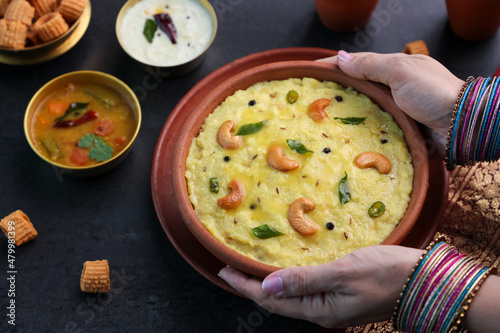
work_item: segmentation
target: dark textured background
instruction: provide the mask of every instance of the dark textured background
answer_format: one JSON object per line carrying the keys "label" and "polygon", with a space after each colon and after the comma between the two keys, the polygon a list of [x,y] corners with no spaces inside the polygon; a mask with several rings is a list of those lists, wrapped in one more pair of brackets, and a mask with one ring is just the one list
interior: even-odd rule
{"label": "dark textured background", "polygon": [[[151,196],[150,171],[156,140],[170,112],[178,102],[197,82],[216,69],[240,57],[270,49],[301,46],[368,51],[387,53],[401,51],[406,43],[418,39],[425,40],[432,55],[459,77],[491,75],[500,64],[500,34],[488,41],[479,43],[464,42],[453,34],[448,25],[444,0],[399,0],[403,11],[385,21],[372,19],[371,29],[351,34],[335,33],[324,28],[317,17],[312,0],[211,0],[217,12],[219,21],[218,34],[202,65],[188,76],[172,79],[160,78],[157,87],[141,98],[143,126],[132,152],[118,168],[100,177],[81,179],[59,174],[35,155],[25,140],[23,129],[24,111],[32,95],[47,81],[66,72],[85,69],[103,71],[118,77],[132,87],[141,87],[146,74],[120,48],[115,35],[115,19],[124,0],[92,1],[92,18],[87,32],[78,44],[63,56],[42,64],[27,66],[0,65],[0,213],[2,218],[19,208],[29,215],[40,234],[36,239],[18,248],[16,254],[16,332],[233,332],[317,332],[320,327],[303,321],[289,319],[263,312],[252,302],[238,297],[212,284],[186,263],[169,242],[157,218]],[[79,289],[79,280],[83,261],[104,258],[110,260],[112,289],[107,296],[81,293]],[[3,234],[0,238],[0,332],[15,330],[7,323],[7,241]],[[387,8],[388,0],[381,0],[375,12],[380,14]]]}

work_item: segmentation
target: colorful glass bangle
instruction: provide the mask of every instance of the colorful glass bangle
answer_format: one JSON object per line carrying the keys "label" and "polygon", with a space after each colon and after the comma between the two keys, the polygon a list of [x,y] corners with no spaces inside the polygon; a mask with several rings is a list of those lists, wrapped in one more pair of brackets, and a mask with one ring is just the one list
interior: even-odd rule
{"label": "colorful glass bangle", "polygon": [[460,164],[461,153],[461,138],[463,134],[463,129],[465,126],[465,121],[470,111],[470,106],[475,89],[479,83],[480,77],[473,82],[471,82],[470,86],[463,98],[464,100],[462,106],[459,111],[455,125],[454,131],[456,132],[455,139],[452,143],[453,153],[453,162]]}
{"label": "colorful glass bangle", "polygon": [[433,253],[440,253],[441,248],[445,246],[445,240],[438,238],[433,242],[432,242],[421,257],[415,268],[413,269],[412,274],[408,279],[401,294],[401,298],[398,302],[395,310],[394,317],[398,319],[397,322],[398,327],[406,327],[408,316],[402,316],[401,313],[408,313],[412,307],[417,297],[415,290],[418,290],[418,283],[422,283],[424,280],[424,276],[420,276],[427,271],[427,263],[435,261],[436,258],[432,259]]}
{"label": "colorful glass bangle", "polygon": [[[428,269],[429,275],[422,279],[424,283],[417,290],[418,296],[413,308],[409,312],[409,317],[408,321],[413,322],[415,318],[422,320],[429,307],[429,303],[432,302],[431,296],[432,290],[436,288],[437,283],[442,279],[442,275],[446,273],[450,269],[449,265],[454,263],[456,260],[454,253],[451,251],[441,251],[445,254],[431,266],[439,268],[433,271]],[[418,331],[419,324],[416,325]]]}
{"label": "colorful glass bangle", "polygon": [[[446,293],[442,292],[445,285],[451,280],[455,277],[455,272],[460,269],[463,262],[457,258],[453,262],[453,266],[451,269],[451,273],[446,277],[444,282],[440,285],[437,285],[435,289],[431,293],[432,297],[429,297],[429,299],[425,306],[425,310],[420,317],[420,321],[417,325],[417,331],[420,331],[422,327],[426,327],[431,324],[433,324],[433,320],[435,316],[430,316],[429,313],[436,313],[438,308],[440,308],[442,304],[446,298]],[[441,274],[446,273],[443,269]],[[439,281],[438,277],[435,281]]]}
{"label": "colorful glass bangle", "polygon": [[392,318],[392,322],[394,327],[401,327],[401,322],[402,317],[397,315],[401,310],[403,303],[406,303],[405,298],[409,296],[407,290],[410,283],[414,277],[416,271],[420,270],[422,262],[427,259],[427,255],[430,251],[434,249],[434,245],[438,242],[448,241],[448,238],[444,235],[438,235],[426,248],[423,254],[419,258],[419,259],[413,268],[411,274],[407,279],[400,294],[400,298],[397,301],[394,310]]}
{"label": "colorful glass bangle", "polygon": [[466,286],[472,282],[474,282],[479,276],[477,274],[481,266],[475,265],[474,266],[474,262],[470,262],[467,269],[464,269],[464,274],[461,275],[458,285],[452,289],[453,291],[451,296],[445,305],[439,320],[436,324],[436,332],[445,332],[449,331],[450,325],[452,321],[456,320],[457,316],[459,316],[459,312],[457,312],[458,306],[462,303],[467,292]]}
{"label": "colorful glass bangle", "polygon": [[[487,101],[486,100],[486,91],[490,92],[489,91],[488,86],[491,80],[490,78],[486,78],[482,83],[480,87],[478,96],[474,104],[472,113],[470,121],[468,125],[468,130],[465,138],[465,142],[464,161],[465,165],[472,165],[476,159],[471,158],[471,150],[473,150],[472,143],[472,139],[477,131],[476,126],[478,116],[481,114]],[[477,144],[473,146],[476,148]]]}
{"label": "colorful glass bangle", "polygon": [[494,144],[495,137],[496,136],[492,134],[495,133],[498,128],[498,119],[500,118],[498,115],[499,108],[497,103],[500,102],[500,77],[497,77],[495,85],[494,85],[492,93],[494,94],[493,100],[491,102],[491,108],[490,112],[491,114],[490,119],[487,120],[487,124],[488,128],[486,136],[485,142],[482,148],[482,152],[479,160],[489,161],[491,155],[490,151],[493,149],[489,148]]}
{"label": "colorful glass bangle", "polygon": [[485,160],[485,151],[484,147],[486,147],[489,145],[489,141],[491,134],[491,129],[494,127],[490,124],[493,122],[494,124],[493,113],[495,96],[500,92],[498,89],[498,85],[500,81],[498,77],[494,77],[491,84],[490,94],[488,98],[488,103],[485,111],[483,115],[481,123],[482,125],[480,135],[478,141],[478,145],[482,149],[477,149],[476,154],[476,160]]}
{"label": "colorful glass bangle", "polygon": [[464,153],[464,146],[466,133],[469,127],[469,120],[473,112],[476,98],[478,95],[483,83],[484,79],[481,77],[476,79],[474,86],[472,90],[472,95],[465,114],[463,121],[461,121],[461,130],[459,131],[460,135],[457,139],[459,144],[457,152],[458,153],[457,160],[458,164],[463,165],[465,164],[463,153]]}
{"label": "colorful glass bangle", "polygon": [[[489,149],[490,153],[488,161],[498,160],[500,151],[498,148],[499,148],[500,133],[500,124],[499,118],[500,120],[500,115],[497,115],[497,119],[495,123],[495,136],[496,138],[493,145],[490,145]],[[499,113],[500,111],[500,97],[499,97],[496,103],[495,110],[494,112]]]}
{"label": "colorful glass bangle", "polygon": [[445,163],[447,170],[452,170],[458,165],[470,165],[482,161],[489,162],[500,158],[500,109],[500,77],[486,78],[480,78],[475,79],[469,78],[463,86],[460,92],[454,107],[445,152]]}
{"label": "colorful glass bangle", "polygon": [[[444,291],[440,293],[443,294],[442,295],[439,301],[436,305],[434,314],[431,319],[427,327],[436,327],[443,315],[447,313],[446,309],[446,305],[454,298],[456,293],[454,292],[456,289],[455,285],[459,282],[465,273],[464,267],[469,263],[465,260],[461,260],[457,268],[456,272],[452,272],[449,277],[450,281],[444,281],[443,286]],[[446,288],[444,287],[452,285],[454,286],[451,288]],[[442,309],[439,311],[437,310]]]}
{"label": "colorful glass bangle", "polygon": [[460,91],[456,101],[452,112],[452,116],[450,122],[450,126],[449,128],[447,141],[445,149],[445,163],[447,170],[451,170],[455,167],[452,167],[452,159],[449,155],[452,153],[452,149],[451,144],[453,140],[452,136],[454,132],[453,130],[454,128],[456,119],[460,109],[463,104],[463,100],[462,98],[468,88],[470,88],[470,83],[474,81],[474,77],[469,76],[464,83]]}
{"label": "colorful glass bangle", "polygon": [[392,324],[395,329],[411,333],[422,333],[441,332],[446,333],[459,330],[464,316],[476,293],[490,272],[490,270],[483,266],[474,259],[464,254],[459,253],[457,248],[449,244],[447,239],[436,239],[426,249],[413,269],[404,286],[394,310]]}

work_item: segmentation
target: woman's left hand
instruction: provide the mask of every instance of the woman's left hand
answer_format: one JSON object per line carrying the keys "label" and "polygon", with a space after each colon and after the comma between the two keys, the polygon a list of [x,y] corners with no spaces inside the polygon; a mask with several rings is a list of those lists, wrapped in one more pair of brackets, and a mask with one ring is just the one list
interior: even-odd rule
{"label": "woman's left hand", "polygon": [[386,320],[391,317],[395,305],[403,286],[423,251],[405,247],[380,245],[360,249],[327,264],[315,266],[298,266],[279,270],[269,275],[263,280],[251,277],[231,267],[223,268],[218,275],[239,292],[257,303],[270,312],[313,322],[325,327],[348,327]]}

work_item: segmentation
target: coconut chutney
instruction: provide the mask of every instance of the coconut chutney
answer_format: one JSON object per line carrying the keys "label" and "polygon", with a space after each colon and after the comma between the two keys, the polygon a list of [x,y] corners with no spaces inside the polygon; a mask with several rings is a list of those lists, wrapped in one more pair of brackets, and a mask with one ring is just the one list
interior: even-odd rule
{"label": "coconut chutney", "polygon": [[[213,26],[210,13],[197,0],[142,0],[130,7],[124,15],[119,31],[125,51],[138,61],[153,66],[173,66],[185,63],[195,58],[205,51],[211,40],[213,32]],[[150,43],[144,35],[146,20],[154,20],[154,14],[167,13],[171,18],[177,32],[176,44],[172,42],[168,35],[157,28]]]}

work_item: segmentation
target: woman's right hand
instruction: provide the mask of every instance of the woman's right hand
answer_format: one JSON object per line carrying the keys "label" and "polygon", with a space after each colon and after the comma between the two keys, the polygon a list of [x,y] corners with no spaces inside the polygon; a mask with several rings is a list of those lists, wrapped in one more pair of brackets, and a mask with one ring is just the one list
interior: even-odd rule
{"label": "woman's right hand", "polygon": [[337,56],[320,60],[321,61],[336,64],[348,75],[357,78],[380,82],[389,86],[396,104],[407,114],[414,119],[430,128],[440,136],[441,144],[445,142],[449,128],[453,108],[464,81],[455,76],[439,62],[429,56],[419,55],[409,55],[401,53],[393,54],[359,53],[351,54],[340,50]]}

